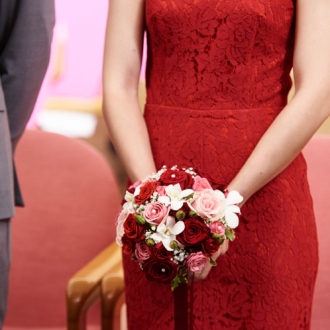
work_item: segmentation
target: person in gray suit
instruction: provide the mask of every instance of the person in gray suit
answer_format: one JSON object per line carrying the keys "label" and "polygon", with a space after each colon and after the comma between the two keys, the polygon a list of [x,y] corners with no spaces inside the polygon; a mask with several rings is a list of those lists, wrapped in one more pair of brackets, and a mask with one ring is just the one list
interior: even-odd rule
{"label": "person in gray suit", "polygon": [[23,202],[20,192],[13,159],[15,148],[24,130],[33,109],[49,62],[50,48],[55,20],[54,7],[54,0],[0,0],[0,330],[5,317],[8,294],[8,282],[10,262],[10,219],[14,214],[14,205],[23,206]]}

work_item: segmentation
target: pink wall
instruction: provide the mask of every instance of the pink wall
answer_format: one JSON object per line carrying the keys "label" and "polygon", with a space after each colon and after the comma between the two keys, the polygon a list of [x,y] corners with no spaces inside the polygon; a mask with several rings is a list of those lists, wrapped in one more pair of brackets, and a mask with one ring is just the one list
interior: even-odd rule
{"label": "pink wall", "polygon": [[56,12],[57,26],[54,43],[59,34],[66,37],[64,68],[63,76],[57,82],[52,84],[51,93],[54,96],[59,96],[92,97],[100,93],[101,87],[101,81],[103,54],[104,37],[106,21],[108,0],[56,0]]}
{"label": "pink wall", "polygon": [[[49,68],[44,81],[35,109],[34,113],[30,121],[29,126],[34,126],[38,112],[45,106],[45,101],[49,98],[63,97],[87,99],[99,97],[102,91],[102,70],[104,39],[108,5],[108,0],[55,0],[56,10],[56,22],[52,47],[52,53]],[[60,58],[62,70],[59,76],[54,76],[54,70],[58,65]],[[141,73],[141,79],[144,80],[144,64]],[[62,57],[58,55],[61,53]]]}

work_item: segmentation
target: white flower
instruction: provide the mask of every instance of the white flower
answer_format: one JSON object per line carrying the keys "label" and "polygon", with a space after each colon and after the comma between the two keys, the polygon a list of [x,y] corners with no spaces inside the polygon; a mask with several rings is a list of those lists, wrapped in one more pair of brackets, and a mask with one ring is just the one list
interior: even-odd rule
{"label": "white flower", "polygon": [[122,242],[122,238],[124,234],[124,223],[130,213],[131,212],[127,209],[123,209],[118,215],[117,219],[116,230],[116,242],[119,246],[123,246]]}
{"label": "white flower", "polygon": [[229,227],[233,229],[237,227],[239,222],[239,221],[238,217],[236,213],[240,214],[240,208],[235,204],[238,204],[243,201],[243,198],[237,191],[233,190],[234,191],[230,191],[226,197],[226,201],[225,218],[227,223]]}
{"label": "white flower", "polygon": [[125,210],[129,212],[130,213],[134,213],[134,196],[133,194],[126,191],[124,198],[126,201],[127,202],[123,204],[123,210]]}
{"label": "white flower", "polygon": [[171,205],[171,209],[175,210],[179,210],[182,207],[188,196],[192,195],[195,192],[191,189],[182,190],[180,184],[171,185],[173,184],[166,186],[165,190],[168,196],[160,196],[158,200],[166,205]]}
{"label": "white flower", "polygon": [[150,237],[156,241],[154,242],[162,242],[165,248],[169,251],[173,251],[173,250],[170,246],[171,241],[176,240],[176,235],[180,234],[184,230],[185,226],[182,220],[177,222],[176,223],[174,217],[168,216],[165,223],[158,225],[157,230],[155,233],[153,233]]}

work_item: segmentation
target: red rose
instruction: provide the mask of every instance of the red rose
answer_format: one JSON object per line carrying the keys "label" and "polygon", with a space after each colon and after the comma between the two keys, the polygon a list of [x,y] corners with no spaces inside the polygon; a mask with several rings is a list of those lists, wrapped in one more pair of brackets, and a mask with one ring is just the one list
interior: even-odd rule
{"label": "red rose", "polygon": [[169,260],[167,259],[162,259],[152,258],[148,260],[143,264],[143,270],[145,273],[147,279],[154,282],[162,283],[167,284],[171,282],[175,277],[177,274],[177,265]]}
{"label": "red rose", "polygon": [[163,242],[158,242],[153,248],[153,252],[155,257],[159,259],[171,259],[173,256],[173,252],[166,250],[166,249],[162,243]]}
{"label": "red rose", "polygon": [[147,181],[142,186],[138,188],[136,188],[140,190],[137,196],[134,197],[135,202],[139,204],[142,204],[149,199],[156,189],[157,185],[158,187],[160,183],[157,181]]}
{"label": "red rose", "polygon": [[207,238],[207,239],[203,241],[201,247],[202,245],[202,250],[204,254],[208,256],[212,256],[215,252],[217,252],[220,246],[217,240],[216,240],[212,238]]}
{"label": "red rose", "polygon": [[124,223],[124,231],[126,236],[130,239],[136,242],[142,240],[144,237],[145,233],[145,229],[142,225],[138,224],[134,215],[130,213],[126,219]]}
{"label": "red rose", "polygon": [[171,170],[169,169],[162,173],[159,180],[161,184],[165,185],[174,184],[172,185],[179,183],[181,187],[182,190],[189,188],[191,188],[194,182],[192,175],[181,170]]}
{"label": "red rose", "polygon": [[206,224],[205,225],[204,220],[198,217],[193,217],[195,218],[191,218],[184,220],[185,228],[183,232],[176,236],[177,240],[182,244],[186,246],[190,246],[195,245],[200,243],[209,237],[210,237],[210,231]]}
{"label": "red rose", "polygon": [[122,238],[122,242],[123,246],[122,247],[123,253],[128,254],[132,254],[134,249],[134,244],[132,240],[130,239],[125,235]]}

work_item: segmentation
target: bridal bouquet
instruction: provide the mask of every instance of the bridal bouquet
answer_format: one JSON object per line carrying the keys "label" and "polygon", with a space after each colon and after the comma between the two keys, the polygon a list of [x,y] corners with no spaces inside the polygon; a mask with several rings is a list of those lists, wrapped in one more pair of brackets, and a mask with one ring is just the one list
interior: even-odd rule
{"label": "bridal bouquet", "polygon": [[171,283],[172,291],[181,283],[187,283],[187,277],[188,271],[195,272],[204,268],[207,263],[216,264],[211,256],[215,253],[226,239],[235,240],[234,230],[238,225],[238,214],[240,210],[237,204],[243,200],[242,196],[236,191],[224,192],[213,190],[208,180],[197,175],[192,168],[180,168],[176,166],[169,168],[164,166],[161,170],[130,186],[126,192],[122,210],[118,216],[117,223],[117,244],[123,247],[123,252],[131,255],[134,260],[138,262],[147,279],[151,281],[167,284]]}

